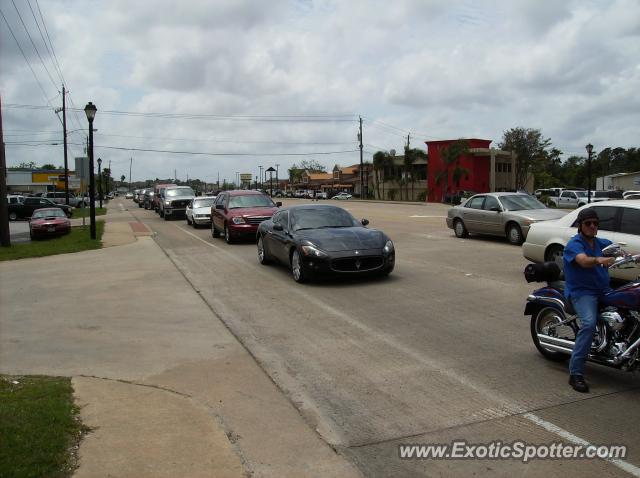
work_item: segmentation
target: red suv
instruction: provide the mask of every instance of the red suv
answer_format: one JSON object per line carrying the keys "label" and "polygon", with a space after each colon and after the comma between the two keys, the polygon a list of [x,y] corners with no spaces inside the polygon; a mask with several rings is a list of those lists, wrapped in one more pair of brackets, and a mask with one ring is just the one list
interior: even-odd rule
{"label": "red suv", "polygon": [[250,237],[254,239],[260,223],[271,218],[281,204],[281,202],[274,203],[270,197],[260,191],[250,190],[232,190],[219,193],[214,204],[211,209],[211,231],[214,238],[223,234],[226,242],[230,244],[242,237]]}

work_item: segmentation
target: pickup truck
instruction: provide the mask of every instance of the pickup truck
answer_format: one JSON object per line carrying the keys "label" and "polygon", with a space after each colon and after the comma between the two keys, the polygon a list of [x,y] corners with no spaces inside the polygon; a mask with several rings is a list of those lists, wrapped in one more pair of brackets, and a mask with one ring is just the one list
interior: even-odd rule
{"label": "pickup truck", "polygon": [[[61,192],[47,192],[42,195],[43,198],[49,199],[57,204],[66,204],[65,192]],[[76,196],[70,192],[69,195],[69,205],[73,207],[85,207],[89,205],[88,197],[84,198],[80,196]]]}
{"label": "pickup truck", "polygon": [[[588,203],[588,192],[583,190],[563,190],[558,197],[550,197],[550,200],[559,208],[576,208],[584,206]],[[591,203],[609,200],[609,197],[601,197],[596,195],[594,190],[591,193]]]}
{"label": "pickup truck", "polygon": [[40,197],[25,197],[22,203],[8,204],[8,212],[9,220],[14,221],[23,218],[30,218],[36,209],[55,207],[62,209],[69,218],[72,214],[72,207],[61,204],[57,204],[49,199]]}

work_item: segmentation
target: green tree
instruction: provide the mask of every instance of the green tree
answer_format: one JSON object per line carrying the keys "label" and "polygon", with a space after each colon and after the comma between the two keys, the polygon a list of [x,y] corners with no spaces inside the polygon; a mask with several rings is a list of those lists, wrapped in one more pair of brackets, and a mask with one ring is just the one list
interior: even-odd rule
{"label": "green tree", "polygon": [[415,169],[414,165],[417,160],[422,159],[427,159],[427,153],[417,148],[411,148],[405,147],[403,163],[404,163],[405,172],[406,192],[406,197],[408,201],[408,182],[411,182],[412,192],[411,198],[413,201],[414,193],[415,180],[414,169]]}
{"label": "green tree", "polygon": [[543,170],[545,166],[545,161],[548,157],[546,150],[551,144],[551,140],[543,137],[540,130],[520,127],[516,127],[504,132],[502,141],[499,144],[500,149],[513,152],[517,155],[515,169],[516,189],[523,189],[529,175],[537,170]]}
{"label": "green tree", "polygon": [[442,185],[442,190],[443,194],[442,201],[444,201],[444,196],[449,190],[449,169],[454,166],[453,174],[454,174],[452,178],[457,187],[459,187],[459,183],[463,175],[469,174],[469,170],[460,166],[459,161],[460,156],[469,152],[469,145],[467,141],[463,139],[458,139],[450,144],[450,145],[442,149],[441,156],[444,166],[443,170],[437,173],[435,179],[437,184]]}
{"label": "green tree", "polygon": [[47,163],[38,168],[38,169],[45,170],[56,170],[60,169],[59,167],[49,163]]}
{"label": "green tree", "polygon": [[[385,169],[390,161],[392,161],[392,158],[388,152],[384,151],[377,151],[373,156],[373,163],[374,173],[376,178],[377,199],[384,199],[384,181],[385,181],[384,177]],[[382,183],[382,194],[380,197],[380,183]]]}

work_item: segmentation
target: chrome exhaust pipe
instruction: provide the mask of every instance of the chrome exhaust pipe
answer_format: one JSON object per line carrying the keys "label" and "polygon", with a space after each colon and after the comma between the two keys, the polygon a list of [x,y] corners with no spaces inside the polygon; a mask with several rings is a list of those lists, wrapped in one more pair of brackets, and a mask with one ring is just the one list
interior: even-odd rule
{"label": "chrome exhaust pipe", "polygon": [[566,351],[569,353],[571,353],[574,347],[574,342],[568,340],[550,336],[545,334],[537,334],[538,339],[541,345],[548,346],[551,348],[551,346],[557,347],[563,349],[557,351]]}

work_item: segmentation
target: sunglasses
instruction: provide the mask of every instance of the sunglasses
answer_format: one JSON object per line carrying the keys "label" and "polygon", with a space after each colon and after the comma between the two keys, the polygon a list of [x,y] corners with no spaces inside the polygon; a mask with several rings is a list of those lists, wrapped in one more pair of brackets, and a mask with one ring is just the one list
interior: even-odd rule
{"label": "sunglasses", "polygon": [[592,220],[590,221],[584,221],[583,224],[589,227],[593,226],[594,227],[598,227],[599,225],[599,221]]}

